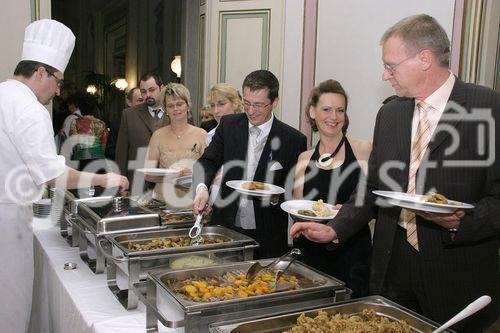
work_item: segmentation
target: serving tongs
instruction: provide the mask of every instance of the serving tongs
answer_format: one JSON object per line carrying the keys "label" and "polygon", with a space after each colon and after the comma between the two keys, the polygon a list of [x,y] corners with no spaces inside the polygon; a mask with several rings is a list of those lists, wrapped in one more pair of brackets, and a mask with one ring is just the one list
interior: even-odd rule
{"label": "serving tongs", "polygon": [[204,243],[204,239],[201,235],[202,227],[202,220],[204,213],[205,212],[201,212],[197,217],[194,224],[190,229],[188,234],[191,239],[190,244],[191,246],[195,246],[200,245]]}
{"label": "serving tongs", "polygon": [[250,266],[251,267],[247,270],[246,277],[248,281],[252,281],[262,271],[269,271],[270,274],[274,274],[275,282],[274,287],[274,291],[283,291],[289,289],[294,286],[288,286],[288,283],[281,283],[278,285],[279,278],[285,273],[290,266],[301,253],[301,251],[297,248],[295,248],[290,251],[282,256],[276,259],[266,266],[262,266],[259,262],[256,262]]}

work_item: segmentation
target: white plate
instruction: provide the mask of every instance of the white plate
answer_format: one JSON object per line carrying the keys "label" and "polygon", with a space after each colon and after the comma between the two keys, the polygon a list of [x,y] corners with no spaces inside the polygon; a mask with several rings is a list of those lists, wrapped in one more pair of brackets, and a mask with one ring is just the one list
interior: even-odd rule
{"label": "white plate", "polygon": [[441,213],[451,213],[458,209],[471,209],[475,206],[466,203],[462,203],[457,201],[451,200],[447,200],[453,203],[457,203],[456,205],[450,204],[445,204],[422,202],[421,200],[424,195],[405,193],[401,192],[383,191],[373,191],[373,193],[381,197],[389,199],[388,202],[389,204],[405,208],[424,211],[430,212]]}
{"label": "white plate", "polygon": [[299,214],[297,210],[312,210],[312,205],[317,201],[305,200],[290,200],[284,202],[280,205],[281,209],[293,216],[301,220],[312,221],[317,221],[315,222],[323,221],[327,221],[333,219],[338,212],[338,208],[337,210],[334,205],[326,204],[329,209],[334,213],[330,216],[324,217],[313,217],[305,215]]}
{"label": "white plate", "polygon": [[239,192],[246,195],[253,196],[258,196],[262,197],[281,194],[285,192],[285,189],[282,188],[278,186],[272,184],[264,183],[269,189],[267,190],[250,190],[246,189],[241,186],[244,182],[245,183],[249,181],[239,180],[233,180],[225,182],[227,186],[234,189]]}
{"label": "white plate", "polygon": [[144,175],[159,176],[174,176],[179,175],[181,171],[177,169],[157,168],[139,168],[141,169],[137,169],[137,171],[146,174]]}

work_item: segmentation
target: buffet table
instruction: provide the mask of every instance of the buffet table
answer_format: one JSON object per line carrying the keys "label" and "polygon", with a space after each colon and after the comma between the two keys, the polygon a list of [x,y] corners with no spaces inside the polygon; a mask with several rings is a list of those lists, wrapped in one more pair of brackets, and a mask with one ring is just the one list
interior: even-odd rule
{"label": "buffet table", "polygon": [[[65,239],[61,237],[58,226],[53,224],[49,219],[41,219],[35,218],[33,223],[34,227],[34,254],[35,258],[34,291],[30,329],[31,333],[48,332],[46,333],[73,332],[77,333],[98,332],[107,333],[114,332],[119,333],[146,332],[146,310],[142,303],[134,310],[128,311],[124,309],[108,288],[105,274],[94,274],[80,258],[78,248],[70,247]],[[65,270],[63,265],[68,262],[73,262],[77,264],[77,268],[73,270]],[[161,327],[161,332],[178,332],[174,329]]]}

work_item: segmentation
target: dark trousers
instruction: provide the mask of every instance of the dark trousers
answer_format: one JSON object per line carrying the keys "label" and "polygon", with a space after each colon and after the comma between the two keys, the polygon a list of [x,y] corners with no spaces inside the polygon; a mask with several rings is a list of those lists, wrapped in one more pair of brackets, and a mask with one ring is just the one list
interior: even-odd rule
{"label": "dark trousers", "polygon": [[[406,229],[398,226],[396,232],[392,254],[382,291],[383,296],[401,305],[441,324],[447,321],[450,318],[442,319],[438,319],[442,304],[436,304],[431,300],[423,283],[424,279],[429,278],[424,273],[424,264],[423,260],[417,251],[407,242],[406,235]],[[457,332],[470,333],[481,332],[486,328],[482,325],[480,316],[473,316],[468,319],[451,327]],[[457,294],[464,291],[456,290]]]}

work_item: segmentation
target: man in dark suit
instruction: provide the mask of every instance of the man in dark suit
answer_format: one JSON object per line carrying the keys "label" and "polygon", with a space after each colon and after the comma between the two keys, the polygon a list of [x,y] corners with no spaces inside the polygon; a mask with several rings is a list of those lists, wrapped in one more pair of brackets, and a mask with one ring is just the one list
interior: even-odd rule
{"label": "man in dark suit", "polygon": [[[140,78],[140,89],[145,102],[133,107],[123,110],[116,148],[116,161],[122,174],[127,176],[132,184],[135,168],[144,166],[145,154],[151,136],[154,131],[168,124],[169,119],[162,107],[161,92],[163,85],[162,81],[159,75],[149,73]],[[138,150],[144,147],[144,157],[138,156]],[[135,167],[130,163],[135,163]]]}
{"label": "man in dark suit", "polygon": [[[117,143],[117,139],[120,126],[121,122],[121,113],[119,117],[110,124],[109,131],[108,139],[106,147],[106,158],[111,160],[115,160],[115,152]],[[141,91],[139,87],[134,87],[128,91],[125,97],[125,101],[128,109],[129,108],[136,106],[144,102]]]}
{"label": "man in dark suit", "polygon": [[[377,219],[375,228],[370,286],[372,294],[381,294],[438,322],[442,323],[480,296],[487,294],[493,298],[493,302],[483,310],[453,328],[462,332],[479,332],[496,320],[499,310],[499,264],[498,259],[500,220],[500,133],[500,94],[488,88],[462,82],[449,72],[450,43],[443,28],[429,15],[416,15],[402,20],[388,30],[382,38],[384,70],[383,79],[390,81],[399,97],[383,106],[377,116],[366,188],[355,193],[328,225],[309,223],[297,223],[292,227],[291,236],[302,234],[313,241],[342,243],[373,218]],[[417,210],[408,210],[380,202],[372,190],[384,190],[424,194],[430,191],[438,192],[451,199],[474,204],[475,208],[467,211],[459,206],[452,213],[434,213]],[[430,139],[422,145],[417,145],[426,135]]]}
{"label": "man in dark suit", "polygon": [[287,231],[288,221],[287,214],[279,208],[278,202],[283,200],[283,196],[267,200],[259,200],[254,197],[237,195],[235,191],[227,186],[226,182],[232,180],[252,180],[270,183],[283,187],[290,191],[293,184],[293,178],[289,179],[290,184],[285,184],[288,174],[292,175],[299,154],[306,149],[306,137],[298,131],[275,118],[272,112],[279,104],[279,81],[270,71],[258,70],[248,74],[243,83],[243,102],[245,113],[225,116],[221,120],[210,145],[205,150],[203,155],[194,166],[193,175],[193,185],[196,190],[193,208],[196,215],[204,210],[209,198],[208,190],[218,170],[224,165],[221,186],[218,197],[215,203],[212,218],[212,223],[226,226],[254,238],[261,244],[255,256],[259,258],[277,257],[287,251]]}

